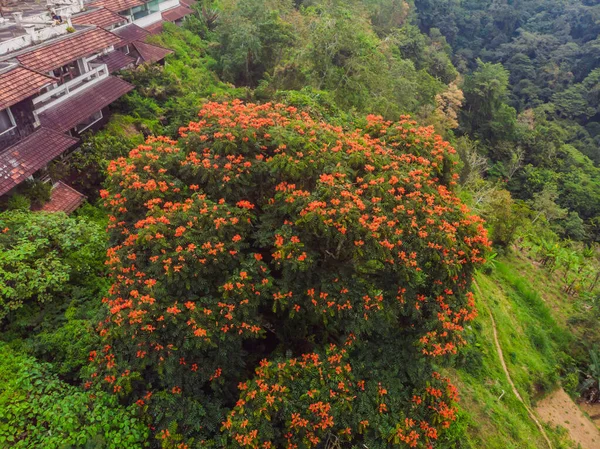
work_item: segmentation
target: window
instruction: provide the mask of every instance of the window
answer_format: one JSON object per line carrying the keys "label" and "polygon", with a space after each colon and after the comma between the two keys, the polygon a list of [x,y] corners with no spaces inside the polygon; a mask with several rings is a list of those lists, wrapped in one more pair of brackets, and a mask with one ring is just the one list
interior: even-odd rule
{"label": "window", "polygon": [[159,0],[151,0],[151,1],[147,3],[147,5],[148,9],[151,14],[159,11],[160,9],[159,4]]}
{"label": "window", "polygon": [[137,20],[148,15],[147,4],[143,4],[145,5],[137,6],[131,9],[132,14],[134,18],[134,20]]}
{"label": "window", "polygon": [[13,116],[9,108],[0,111],[0,135],[5,133],[16,127],[16,124]]}
{"label": "window", "polygon": [[58,85],[61,85],[77,77],[81,74],[76,60],[70,63],[57,69],[53,70],[52,75],[53,76],[59,79]]}
{"label": "window", "polygon": [[99,121],[103,118],[102,111],[98,111],[98,112],[89,117],[84,121],[77,125],[76,129],[78,133],[81,133]]}

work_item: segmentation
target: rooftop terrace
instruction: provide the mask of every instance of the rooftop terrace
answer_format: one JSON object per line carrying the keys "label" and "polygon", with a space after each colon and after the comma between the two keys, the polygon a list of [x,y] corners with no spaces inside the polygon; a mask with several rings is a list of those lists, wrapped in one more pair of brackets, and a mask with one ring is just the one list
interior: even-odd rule
{"label": "rooftop terrace", "polygon": [[9,0],[6,2],[6,6],[2,6],[2,12],[5,17],[13,15],[11,13],[19,12],[23,13],[23,16],[29,16],[36,15],[47,12],[47,4],[46,0]]}
{"label": "rooftop terrace", "polygon": [[[0,19],[0,56],[51,38],[66,33],[68,17],[82,10],[84,6],[80,0],[7,0],[4,6],[0,7],[1,14]],[[63,19],[62,23],[52,19],[52,12]]]}

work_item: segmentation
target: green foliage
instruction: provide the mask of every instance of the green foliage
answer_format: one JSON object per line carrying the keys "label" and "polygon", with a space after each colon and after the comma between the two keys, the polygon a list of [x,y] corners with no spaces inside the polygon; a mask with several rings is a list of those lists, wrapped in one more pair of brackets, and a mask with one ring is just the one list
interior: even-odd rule
{"label": "green foliage", "polygon": [[[318,117],[325,121],[342,125],[348,124],[351,120],[351,116],[343,111],[336,102],[334,96],[329,91],[318,91],[306,86],[303,90],[276,91],[273,100],[293,106],[308,112],[311,116]],[[260,97],[260,86],[254,94]]]}
{"label": "green foliage", "polygon": [[273,2],[268,0],[237,0],[225,8],[216,30],[219,38],[219,48],[218,57],[220,69],[224,80],[245,85],[256,86],[257,82],[267,73],[271,73],[281,60],[287,48],[293,44],[295,37],[292,32],[292,25],[286,21],[280,16],[291,12],[291,2],[286,0]]}
{"label": "green foliage", "polygon": [[[475,289],[479,317],[473,322],[468,338],[469,344],[456,360],[455,369],[450,371],[461,393],[461,406],[464,420],[469,424],[461,439],[461,447],[476,449],[483,447],[492,449],[513,448],[537,449],[545,444],[542,436],[522,405],[513,394],[500,363],[495,346],[492,324],[488,312],[488,307],[492,312],[496,323],[498,335],[509,370],[518,390],[527,404],[534,404],[542,392],[552,390],[559,381],[564,385],[568,382],[578,381],[574,364],[565,353],[571,351],[572,338],[566,326],[558,324],[547,297],[541,298],[540,294],[532,288],[543,282],[539,275],[545,280],[545,274],[529,261],[521,262],[514,256],[498,258],[497,269],[487,275],[479,273],[476,278],[479,289]],[[548,431],[554,447],[569,447],[564,436]],[[550,291],[557,286],[546,281]]]}
{"label": "green foliage", "polygon": [[590,402],[596,402],[600,397],[600,352],[596,349],[589,350],[589,363],[585,373],[585,378],[579,388]]}
{"label": "green foliage", "polygon": [[440,79],[443,83],[448,84],[456,80],[459,74],[451,61],[452,49],[447,43],[445,37],[440,34],[439,30],[435,29],[430,30],[429,36],[422,34],[416,26],[412,25],[406,25],[396,31],[393,37],[400,50],[402,57],[411,60],[419,70],[424,70],[434,77]]}
{"label": "green foliage", "polygon": [[[542,193],[546,184],[556,184],[558,196],[553,202],[560,208],[574,214],[553,221],[553,228],[564,226],[570,229],[559,229],[561,235],[583,240],[597,239],[595,231],[586,234],[584,227],[590,226],[599,204],[597,164],[599,160],[597,119],[600,78],[597,35],[600,6],[584,1],[572,1],[568,6],[560,0],[541,0],[501,3],[489,0],[447,1],[415,0],[416,18],[422,33],[429,33],[438,28],[452,47],[455,65],[465,76],[464,88],[466,104],[463,110],[460,131],[483,142],[493,166],[489,173],[490,177],[502,177],[509,180],[508,189],[516,198],[527,201]],[[407,41],[414,43],[406,49],[421,52],[425,43],[421,37]],[[509,169],[515,155],[520,155],[520,164]],[[520,114],[516,122],[514,107]],[[588,156],[591,160],[585,161],[581,154]],[[576,215],[584,221],[583,227]]]}
{"label": "green foliage", "polygon": [[575,240],[582,241],[586,240],[587,234],[585,229],[584,222],[580,217],[577,212],[570,212],[567,217],[561,220],[560,224],[563,230],[564,237]]}
{"label": "green foliage", "polygon": [[[214,47],[215,58],[219,61],[218,68],[224,79],[251,86],[258,86],[259,97],[268,92],[271,99],[280,91],[299,91],[307,87],[320,92],[327,91],[343,109],[382,114],[394,119],[401,113],[418,110],[423,105],[433,105],[435,96],[444,89],[443,83],[452,81],[458,76],[449,58],[449,49],[442,35],[432,35],[423,45],[423,61],[416,55],[403,56],[398,45],[405,45],[401,38],[383,39],[374,32],[371,19],[381,25],[380,33],[391,32],[395,24],[402,25],[407,17],[409,5],[405,2],[393,0],[384,4],[372,1],[366,7],[358,2],[343,3],[326,1],[318,2],[304,2],[303,7],[295,10],[289,1],[261,1],[231,0],[223,9],[216,32],[219,45]],[[386,15],[390,8],[395,14]]]}
{"label": "green foliage", "polygon": [[178,132],[178,127],[196,118],[200,105],[209,98],[228,98],[232,96],[242,97],[246,92],[220,82],[211,70],[215,63],[207,54],[207,43],[189,30],[165,22],[163,34],[151,38],[151,43],[175,50],[173,54],[164,68],[159,66],[141,66],[124,77],[140,89],[125,97],[124,103],[134,126],[146,136],[154,134],[162,134],[174,137]]}
{"label": "green foliage", "polygon": [[37,209],[44,205],[51,198],[52,183],[39,181],[40,180],[27,180],[21,184],[8,196],[3,197],[0,201],[0,210],[19,211],[26,211],[32,208]]}
{"label": "green foliage", "polygon": [[113,120],[113,127],[116,122],[121,122],[122,127],[117,135],[112,129],[107,131],[101,131],[94,134],[86,132],[80,149],[72,155],[69,161],[69,166],[77,175],[75,182],[75,187],[90,198],[97,198],[97,188],[104,178],[106,174],[106,168],[109,160],[125,155],[132,147],[136,143],[143,141],[143,138],[135,133],[127,130],[127,124],[117,118]]}
{"label": "green foliage", "polygon": [[513,242],[516,237],[518,229],[522,226],[529,212],[529,210],[521,204],[514,201],[508,191],[504,190],[497,190],[492,192],[482,212],[485,219],[490,230],[490,236],[494,244],[502,248],[506,248]]}
{"label": "green foliage", "polygon": [[478,68],[473,74],[466,77],[464,87],[466,103],[463,113],[463,120],[462,125],[467,133],[478,136],[488,141],[498,141],[512,138],[516,124],[516,111],[506,104],[509,82],[509,72],[500,64],[484,63],[478,59]]}
{"label": "green foliage", "polygon": [[31,202],[31,206],[35,208],[43,206],[50,199],[51,195],[52,187],[52,183],[39,181],[31,181],[29,180],[19,185],[17,191],[21,194],[28,198]]}
{"label": "green foliage", "polygon": [[31,206],[31,200],[24,195],[20,194],[12,194],[6,203],[6,210],[13,211],[26,211],[30,210]]}
{"label": "green foliage", "polygon": [[361,2],[365,7],[369,13],[374,30],[381,36],[385,36],[396,29],[403,26],[407,21],[411,11],[412,1],[400,0],[362,0]]}
{"label": "green foliage", "polygon": [[101,257],[103,251],[104,239],[100,230],[94,225],[83,220],[71,219],[62,214],[55,214],[20,212],[6,212],[0,215],[0,319],[25,305],[37,305],[50,301],[64,300],[72,294],[73,290],[93,281],[96,274],[103,272]]}
{"label": "green foliage", "polygon": [[139,420],[137,406],[126,408],[120,406],[114,397],[101,392],[93,394],[84,392],[61,381],[51,373],[47,365],[41,364],[34,359],[14,352],[7,345],[0,343],[0,349],[3,355],[0,367],[0,446],[5,447],[29,449],[40,448],[56,449],[70,447],[130,449],[147,447],[148,430],[143,421]]}
{"label": "green foliage", "polygon": [[533,220],[534,224],[541,216],[545,218],[547,222],[552,223],[558,220],[566,218],[568,211],[555,204],[559,197],[556,185],[554,184],[546,184],[541,192],[534,194],[531,203],[532,209],[537,213]]}

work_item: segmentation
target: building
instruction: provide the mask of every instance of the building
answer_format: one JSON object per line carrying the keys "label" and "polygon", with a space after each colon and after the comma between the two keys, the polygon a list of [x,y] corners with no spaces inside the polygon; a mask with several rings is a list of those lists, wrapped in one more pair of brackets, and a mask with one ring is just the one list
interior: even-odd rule
{"label": "building", "polygon": [[108,118],[110,104],[133,89],[132,85],[115,76],[118,71],[143,63],[154,63],[162,60],[172,51],[144,42],[150,31],[144,28],[161,26],[164,20],[176,23],[193,11],[185,4],[180,4],[178,0],[102,0],[85,3],[81,0],[47,0],[50,6],[38,4],[39,0],[22,0],[3,9],[4,18],[0,18],[0,196],[9,194],[26,179],[37,179],[54,183],[52,199],[43,209],[72,211],[85,198],[64,183],[51,179],[46,168],[51,161],[66,155],[77,147],[83,132],[99,128]]}
{"label": "building", "polygon": [[189,3],[181,4],[179,0],[93,0],[88,4],[91,6],[104,8],[119,15],[128,19],[128,22],[143,28],[151,27],[164,21],[167,21],[176,23],[182,20],[185,16],[194,13],[189,7]]}

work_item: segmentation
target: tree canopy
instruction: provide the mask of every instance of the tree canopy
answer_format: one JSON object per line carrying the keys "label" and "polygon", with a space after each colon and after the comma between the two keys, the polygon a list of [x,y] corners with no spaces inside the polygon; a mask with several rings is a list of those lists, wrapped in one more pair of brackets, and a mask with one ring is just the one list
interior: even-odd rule
{"label": "tree canopy", "polygon": [[[104,200],[110,211],[111,247],[108,262],[113,284],[106,302],[108,314],[99,329],[106,345],[92,355],[98,366],[97,379],[108,388],[151,407],[157,431],[169,431],[173,438],[214,438],[222,420],[228,435],[242,447],[281,446],[285,439],[306,448],[325,440],[332,426],[350,441],[375,441],[388,436],[402,446],[418,440],[421,445],[443,432],[447,422],[433,415],[452,409],[453,393],[447,399],[426,393],[439,381],[428,359],[455,353],[465,324],[475,316],[473,299],[468,289],[474,268],[483,261],[488,242],[483,224],[453,193],[456,182],[454,150],[430,129],[421,127],[407,117],[395,123],[370,115],[351,130],[317,121],[305,112],[280,104],[255,105],[238,102],[205,104],[200,113],[200,120],[180,129],[181,139],[153,138],[111,164]],[[302,394],[304,384],[338,385],[326,397],[321,389],[304,411],[294,401],[265,428],[270,412],[259,412],[245,434],[238,420],[245,412],[246,385],[262,388],[264,376],[289,379],[269,387],[274,394]],[[290,418],[314,413],[326,420],[286,437]],[[392,414],[375,386],[406,398],[418,393],[430,407],[403,402],[391,395],[389,406],[400,407]],[[383,415],[381,425],[372,431],[359,421],[374,419],[373,413]],[[226,410],[235,403],[235,386],[242,382],[236,409],[225,419]],[[392,353],[397,361],[391,369],[383,369]],[[368,385],[355,402],[353,391],[363,385]],[[341,418],[346,407],[354,408],[351,418]],[[382,350],[389,355],[378,361],[372,356]],[[271,394],[263,400],[273,405]]]}

